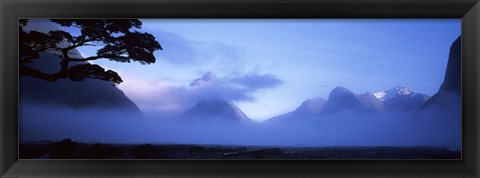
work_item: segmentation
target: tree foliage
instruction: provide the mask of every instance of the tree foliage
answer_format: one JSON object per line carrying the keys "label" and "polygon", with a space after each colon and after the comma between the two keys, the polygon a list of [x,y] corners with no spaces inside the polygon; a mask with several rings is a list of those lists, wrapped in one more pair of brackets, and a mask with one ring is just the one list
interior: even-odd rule
{"label": "tree foliage", "polygon": [[[78,81],[88,78],[110,81],[115,84],[123,82],[119,75],[114,71],[105,69],[98,65],[91,64],[86,61],[105,59],[118,62],[138,62],[142,64],[152,64],[156,60],[153,52],[157,50],[162,50],[161,45],[156,40],[154,36],[148,33],[136,31],[135,29],[140,29],[142,24],[138,19],[52,19],[51,21],[65,27],[79,28],[80,32],[79,36],[74,36],[68,32],[61,30],[56,30],[45,33],[34,31],[25,31],[23,28],[28,24],[28,20],[24,19],[19,21],[20,26],[19,35],[20,74],[37,78],[52,82],[61,79],[68,79]],[[61,57],[60,68],[58,72],[51,74],[44,73],[27,65],[38,59],[41,52],[53,52],[57,54]],[[69,55],[72,50],[83,46],[97,46],[98,48],[96,55],[83,58],[79,58]],[[71,62],[85,62],[79,65],[70,66]]]}

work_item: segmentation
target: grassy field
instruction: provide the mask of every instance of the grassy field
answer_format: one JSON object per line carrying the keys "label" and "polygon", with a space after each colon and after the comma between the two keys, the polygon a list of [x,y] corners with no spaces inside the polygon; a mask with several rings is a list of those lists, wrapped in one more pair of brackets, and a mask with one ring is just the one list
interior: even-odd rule
{"label": "grassy field", "polygon": [[215,145],[198,145],[176,144],[100,144],[102,143],[91,144],[79,143],[66,139],[61,141],[55,142],[44,141],[44,142],[27,143],[19,145],[19,155],[20,159],[460,159],[461,155],[460,151],[454,151],[439,147],[280,147],[258,146],[237,146]]}

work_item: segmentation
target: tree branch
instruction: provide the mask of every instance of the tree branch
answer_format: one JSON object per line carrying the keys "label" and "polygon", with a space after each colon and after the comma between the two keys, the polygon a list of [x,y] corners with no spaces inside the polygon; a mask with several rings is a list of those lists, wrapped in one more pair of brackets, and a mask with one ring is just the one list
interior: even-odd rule
{"label": "tree branch", "polygon": [[25,66],[20,66],[19,72],[21,76],[22,75],[29,76],[51,82],[55,82],[57,80],[63,78],[67,78],[61,76],[60,73],[51,74],[47,74],[33,68]]}
{"label": "tree branch", "polygon": [[63,49],[69,50],[67,51],[74,49],[78,47],[86,45],[84,44],[88,42],[97,41],[94,39],[88,39],[90,40],[77,41],[73,43],[73,45],[65,48]]}
{"label": "tree branch", "polygon": [[68,60],[71,62],[84,62],[88,61],[95,60],[102,58],[105,58],[101,56],[90,56],[92,57],[82,58],[84,59],[80,58],[69,58]]}

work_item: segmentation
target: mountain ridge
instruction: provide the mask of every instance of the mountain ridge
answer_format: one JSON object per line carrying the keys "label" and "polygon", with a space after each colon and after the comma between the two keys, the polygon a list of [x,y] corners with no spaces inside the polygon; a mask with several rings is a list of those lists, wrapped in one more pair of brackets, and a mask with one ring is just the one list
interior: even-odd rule
{"label": "mountain ridge", "polygon": [[[326,100],[321,97],[317,97],[305,100],[303,103],[294,110],[277,116],[272,117],[264,121],[264,123],[269,123],[281,120],[285,121],[290,120],[294,120],[295,118],[314,117],[323,117],[323,115],[335,114],[343,112],[351,112],[368,113],[395,110],[412,110],[416,108],[420,108],[422,104],[430,97],[424,94],[414,92],[412,89],[405,85],[402,85],[379,92],[369,92],[362,94],[356,94],[344,87],[339,86],[333,89],[330,93],[328,100]],[[311,103],[317,101],[316,105]]]}
{"label": "mountain ridge", "polygon": [[189,120],[200,121],[215,121],[213,120],[231,122],[245,123],[249,123],[253,122],[249,117],[234,104],[225,100],[217,99],[212,100],[203,100],[197,103],[194,107],[190,109],[185,112],[184,117]]}

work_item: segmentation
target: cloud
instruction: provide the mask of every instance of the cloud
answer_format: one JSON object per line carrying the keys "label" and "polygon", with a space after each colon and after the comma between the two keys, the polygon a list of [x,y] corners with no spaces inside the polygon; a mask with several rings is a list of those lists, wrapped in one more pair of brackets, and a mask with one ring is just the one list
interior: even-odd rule
{"label": "cloud", "polygon": [[200,41],[190,40],[174,33],[158,30],[156,30],[152,33],[162,46],[163,50],[155,52],[155,56],[160,59],[178,65],[194,65],[207,62],[210,63],[214,63],[225,70],[230,70],[238,67],[242,65],[242,60],[243,56],[240,50],[233,46],[217,41]]}
{"label": "cloud", "polygon": [[283,83],[283,81],[278,79],[275,75],[269,74],[260,75],[256,74],[248,74],[246,75],[229,79],[230,82],[236,83],[252,89],[258,89],[274,87],[279,85]]}
{"label": "cloud", "polygon": [[189,86],[192,87],[199,87],[203,86],[208,85],[217,78],[215,74],[211,72],[208,72],[203,75],[203,76],[192,81]]}
{"label": "cloud", "polygon": [[257,91],[276,87],[282,84],[283,81],[270,74],[260,74],[252,73],[234,76],[218,77],[209,71],[199,78],[195,79],[188,85],[178,85],[165,78],[153,79],[144,79],[140,77],[136,77],[131,75],[125,75],[125,82],[118,86],[145,112],[154,112],[158,114],[157,112],[164,112],[160,114],[178,114],[185,111],[201,101],[208,100],[246,101],[255,101],[254,95]]}
{"label": "cloud", "polygon": [[201,77],[201,78],[194,80],[198,82],[199,79],[209,79],[200,85],[195,85],[188,89],[195,95],[191,97],[200,99],[198,100],[203,100],[220,99],[230,101],[238,101],[245,100],[252,101],[256,99],[252,95],[259,90],[264,89],[272,88],[277,86],[283,83],[283,81],[279,79],[274,75],[270,74],[266,74],[262,75],[254,73],[241,75],[230,77],[224,77],[220,78],[216,77],[211,72],[208,72]]}
{"label": "cloud", "polygon": [[153,34],[160,43],[163,49],[164,50],[155,52],[155,56],[162,59],[166,60],[174,64],[189,64],[193,63],[198,60],[198,51],[193,48],[191,44],[192,42],[180,36],[173,33],[157,30]]}
{"label": "cloud", "polygon": [[297,118],[289,121],[257,125],[238,125],[234,126],[219,122],[203,122],[199,123],[170,120],[161,120],[132,118],[131,113],[122,110],[112,109],[108,110],[93,108],[79,110],[66,107],[53,107],[48,105],[24,104],[22,110],[19,121],[19,127],[21,131],[19,135],[20,143],[43,140],[57,140],[68,138],[78,141],[91,143],[102,142],[111,143],[117,140],[121,143],[162,143],[205,144],[260,145],[311,146],[442,146],[457,150],[461,149],[461,101],[459,95],[451,95],[446,98],[446,103],[451,103],[453,107],[446,107],[434,106],[407,112],[399,112],[391,111],[375,113],[368,113],[346,112],[329,115]]}
{"label": "cloud", "polygon": [[206,72],[201,78],[195,79],[190,88],[188,88],[190,95],[186,95],[191,98],[195,98],[199,101],[204,100],[209,100],[218,99],[230,101],[255,101],[253,94],[259,90],[264,89],[272,88],[277,86],[283,83],[283,81],[279,79],[274,75],[270,74],[262,74],[264,75],[253,73],[219,78],[210,72]]}

